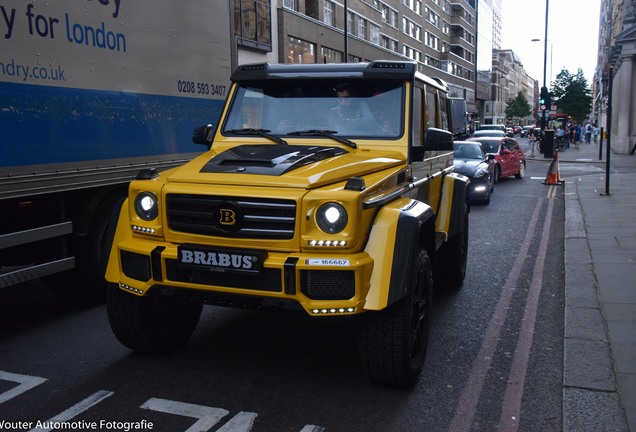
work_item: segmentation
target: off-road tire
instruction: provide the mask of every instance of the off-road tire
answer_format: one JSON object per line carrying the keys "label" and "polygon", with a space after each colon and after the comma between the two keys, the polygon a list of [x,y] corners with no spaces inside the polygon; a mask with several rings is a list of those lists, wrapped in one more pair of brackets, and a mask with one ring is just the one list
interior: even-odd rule
{"label": "off-road tire", "polygon": [[372,381],[380,384],[399,387],[410,387],[416,383],[421,373],[428,343],[431,323],[432,307],[432,288],[433,284],[430,258],[425,249],[421,247],[415,256],[411,266],[408,290],[405,298],[381,311],[367,313],[362,317],[359,336],[359,346],[361,365]]}
{"label": "off-road tire", "polygon": [[202,309],[202,303],[185,299],[170,297],[140,297],[123,291],[116,284],[108,284],[106,300],[107,309],[110,326],[117,339],[125,346],[135,351],[150,354],[161,354],[175,351],[187,342],[198,324]]}
{"label": "off-road tire", "polygon": [[436,270],[436,281],[443,286],[451,288],[459,288],[462,284],[465,278],[467,266],[469,231],[469,227],[468,206],[464,205],[464,212],[463,216],[464,222],[460,231],[445,244],[439,251],[438,256]]}

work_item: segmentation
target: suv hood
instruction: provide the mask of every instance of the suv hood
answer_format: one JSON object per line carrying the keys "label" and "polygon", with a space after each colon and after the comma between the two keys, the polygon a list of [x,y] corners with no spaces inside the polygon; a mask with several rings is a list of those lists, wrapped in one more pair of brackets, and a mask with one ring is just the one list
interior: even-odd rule
{"label": "suv hood", "polygon": [[349,149],[333,146],[285,145],[260,144],[237,146],[218,153],[206,153],[171,173],[167,181],[174,182],[266,186],[278,186],[310,188],[345,180],[353,176],[358,176],[400,165],[405,163],[404,157],[400,153],[392,151]]}

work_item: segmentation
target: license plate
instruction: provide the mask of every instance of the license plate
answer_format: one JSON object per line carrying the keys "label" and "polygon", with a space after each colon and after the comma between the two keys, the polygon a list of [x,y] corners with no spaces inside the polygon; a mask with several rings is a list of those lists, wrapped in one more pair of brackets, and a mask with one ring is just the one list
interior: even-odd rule
{"label": "license plate", "polygon": [[218,272],[236,273],[245,274],[259,274],[267,255],[267,251],[257,250],[226,248],[212,248],[195,245],[186,245],[178,247],[178,264],[180,268],[185,268]]}

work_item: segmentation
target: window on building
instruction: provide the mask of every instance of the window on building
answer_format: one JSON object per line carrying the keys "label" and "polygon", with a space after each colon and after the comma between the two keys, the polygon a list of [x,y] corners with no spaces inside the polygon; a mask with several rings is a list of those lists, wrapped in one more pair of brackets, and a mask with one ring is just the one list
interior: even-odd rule
{"label": "window on building", "polygon": [[366,31],[367,31],[367,20],[361,17],[358,17],[357,36],[361,38],[362,39],[367,39]]}
{"label": "window on building", "polygon": [[390,50],[394,52],[398,52],[398,41],[391,38],[385,35],[381,35],[381,41],[380,45],[385,48]]}
{"label": "window on building", "polygon": [[297,38],[289,36],[287,46],[287,63],[305,64],[316,63],[316,44]]}
{"label": "window on building", "polygon": [[442,32],[447,35],[450,35],[450,29],[451,29],[450,25],[447,21],[443,20],[442,23]]}
{"label": "window on building", "polygon": [[425,44],[430,47],[436,50],[439,50],[439,38],[435,36],[427,31],[425,31]]}
{"label": "window on building", "polygon": [[415,12],[419,15],[421,15],[422,1],[420,0],[403,0],[403,4],[407,7]]}
{"label": "window on building", "polygon": [[283,0],[283,7],[294,10],[294,11],[298,11],[298,0]]}
{"label": "window on building", "polygon": [[331,1],[325,1],[324,6],[324,22],[329,25],[331,26],[335,26],[335,3]]}
{"label": "window on building", "polygon": [[421,32],[422,28],[418,25],[409,19],[404,16],[402,20],[403,26],[403,32],[408,35],[421,42]]}
{"label": "window on building", "polygon": [[374,44],[379,45],[380,43],[380,27],[374,24],[370,23],[369,24],[369,41]]}
{"label": "window on building", "polygon": [[403,45],[403,55],[419,62],[420,62],[422,57],[422,53],[419,51],[407,45]]}
{"label": "window on building", "polygon": [[271,5],[270,0],[239,0],[235,1],[234,19],[235,29],[238,44],[244,46],[261,49],[267,51],[271,51],[272,47],[271,38]]}
{"label": "window on building", "polygon": [[325,47],[321,47],[321,62],[328,63],[342,63],[343,56],[342,52],[337,50]]}
{"label": "window on building", "polygon": [[432,56],[427,55],[424,59],[424,63],[429,66],[434,68],[439,69],[441,68],[441,64],[440,60]]}
{"label": "window on building", "polygon": [[436,27],[439,28],[440,17],[437,13],[433,12],[430,8],[426,7],[425,8],[425,19]]}
{"label": "window on building", "polygon": [[350,34],[354,34],[354,15],[352,12],[348,11],[347,12],[347,21],[348,31],[346,31]]}
{"label": "window on building", "polygon": [[382,4],[382,18],[383,22],[388,24],[393,27],[397,27],[398,25],[398,12],[387,5],[386,4]]}

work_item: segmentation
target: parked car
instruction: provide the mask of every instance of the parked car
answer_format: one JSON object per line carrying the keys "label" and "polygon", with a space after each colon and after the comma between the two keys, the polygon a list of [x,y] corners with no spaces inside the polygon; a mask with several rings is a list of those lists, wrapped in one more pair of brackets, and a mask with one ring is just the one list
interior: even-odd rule
{"label": "parked car", "polygon": [[507,136],[505,132],[506,131],[501,130],[487,129],[483,130],[478,130],[473,133],[473,137],[505,137]]}
{"label": "parked car", "polygon": [[490,201],[490,196],[494,189],[494,156],[486,153],[479,142],[469,141],[454,141],[454,171],[458,173],[466,176],[470,179],[469,194],[471,202],[479,201],[488,204]]}
{"label": "parked car", "polygon": [[482,125],[476,128],[477,131],[486,130],[492,131],[493,130],[499,130],[505,132],[507,128],[503,125],[499,124],[485,124],[487,125]]}
{"label": "parked car", "polygon": [[514,176],[519,179],[523,178],[525,174],[525,160],[524,153],[515,139],[506,137],[477,137],[470,140],[481,143],[486,153],[494,155],[495,166],[494,181],[496,184],[501,177]]}

